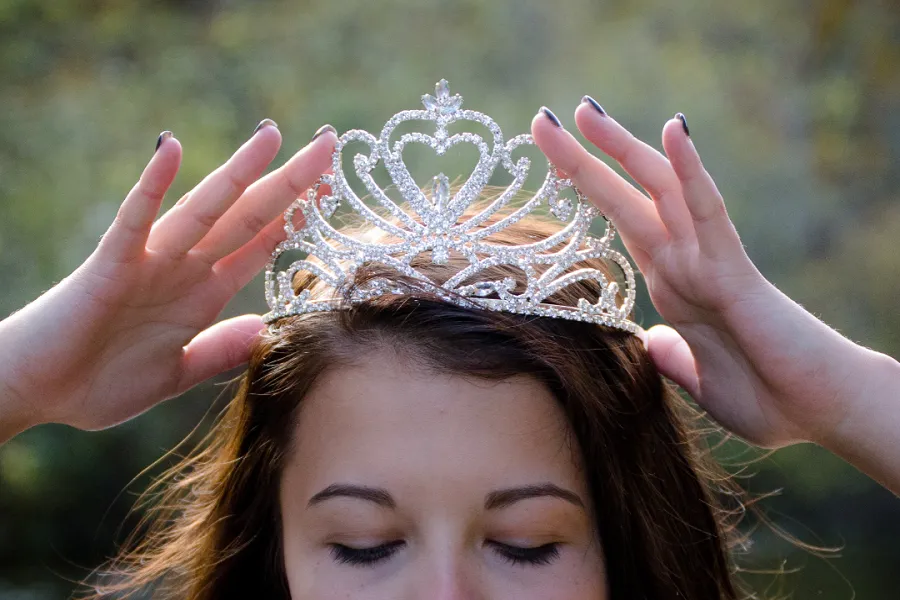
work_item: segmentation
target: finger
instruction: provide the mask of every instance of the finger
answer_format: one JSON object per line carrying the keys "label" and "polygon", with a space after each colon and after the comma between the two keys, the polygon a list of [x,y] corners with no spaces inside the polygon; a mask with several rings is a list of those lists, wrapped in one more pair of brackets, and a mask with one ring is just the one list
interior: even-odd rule
{"label": "finger", "polygon": [[173,137],[171,132],[165,131],[159,136],[155,153],[142,173],[138,181],[128,194],[119,209],[114,221],[102,238],[98,249],[107,259],[117,262],[128,262],[134,260],[143,254],[151,228],[165,194],[175,178],[181,162],[182,150],[180,143]]}
{"label": "finger", "polygon": [[201,332],[184,348],[182,362],[182,374],[178,387],[177,393],[182,393],[208,378],[247,362],[254,341],[264,325],[261,316],[249,314],[222,321]]}
{"label": "finger", "polygon": [[[236,293],[250,282],[265,266],[269,261],[276,246],[286,238],[283,218],[279,217],[270,223],[249,242],[214,265],[213,271],[216,276],[225,278],[229,283],[232,293]],[[304,218],[299,210],[294,212],[293,219],[294,228],[298,229],[303,226]],[[330,193],[330,189],[325,185],[319,188],[317,197]]]}
{"label": "finger", "polygon": [[283,213],[295,198],[302,195],[331,164],[331,158],[337,138],[334,128],[329,125],[319,130],[309,144],[294,155],[283,166],[255,182],[215,225],[206,237],[197,245],[197,249],[216,259],[224,257],[255,238],[271,221]]}
{"label": "finger", "polygon": [[732,256],[735,252],[743,253],[743,249],[737,233],[727,213],[724,202],[712,178],[705,169],[691,139],[683,116],[679,113],[676,117],[667,122],[663,130],[663,146],[681,185],[682,193],[692,218],[700,250],[710,256]]}
{"label": "finger", "polygon": [[620,231],[623,241],[636,262],[645,264],[650,254],[666,240],[668,234],[651,200],[635,188],[599,159],[593,156],[570,134],[562,128],[557,126],[542,111],[532,121],[532,132],[536,143],[552,163],[572,179],[575,184],[614,224]]}
{"label": "finger", "polygon": [[600,108],[596,108],[589,97],[585,96],[575,113],[576,124],[586,139],[619,163],[632,178],[648,192],[655,202],[657,210],[668,231],[671,238],[676,240],[693,239],[694,233],[690,214],[681,193],[681,185],[667,158],[654,148],[637,138]]}
{"label": "finger", "polygon": [[241,195],[247,187],[259,177],[278,152],[281,142],[281,135],[274,123],[268,119],[232,156],[229,160],[201,181],[189,194],[187,198],[168,211],[154,226],[148,241],[148,247],[164,252],[174,257],[187,253],[204,237],[227,210]]}
{"label": "finger", "polygon": [[686,341],[673,328],[663,325],[656,325],[646,331],[646,345],[651,358],[660,373],[672,380],[686,391],[694,400],[699,402],[700,391],[699,380],[693,355]]}

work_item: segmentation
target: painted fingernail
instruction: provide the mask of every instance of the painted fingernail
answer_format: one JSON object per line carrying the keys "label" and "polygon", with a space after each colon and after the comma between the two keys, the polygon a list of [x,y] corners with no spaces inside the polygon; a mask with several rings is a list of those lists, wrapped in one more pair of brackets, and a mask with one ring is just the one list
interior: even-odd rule
{"label": "painted fingernail", "polygon": [[253,136],[260,130],[265,127],[271,126],[277,128],[277,123],[271,119],[266,118],[259,122],[259,123],[253,131]]}
{"label": "painted fingernail", "polygon": [[158,137],[155,149],[157,152],[159,148],[165,140],[172,137],[173,133],[167,130],[161,133]]}
{"label": "painted fingernail", "polygon": [[542,106],[540,110],[546,117],[558,127],[561,128],[562,124],[555,114],[548,108],[546,106]]}
{"label": "painted fingernail", "polygon": [[686,118],[684,114],[679,112],[675,116],[675,118],[679,119],[681,121],[684,131],[686,135],[690,136],[690,133]]}
{"label": "painted fingernail", "polygon": [[316,131],[311,140],[312,141],[316,139],[327,132],[331,132],[337,135],[337,131],[331,124],[326,124],[321,127]]}
{"label": "painted fingernail", "polygon": [[608,114],[606,112],[600,104],[589,95],[585,95],[582,99],[582,103],[586,102],[590,104],[600,115],[605,116]]}

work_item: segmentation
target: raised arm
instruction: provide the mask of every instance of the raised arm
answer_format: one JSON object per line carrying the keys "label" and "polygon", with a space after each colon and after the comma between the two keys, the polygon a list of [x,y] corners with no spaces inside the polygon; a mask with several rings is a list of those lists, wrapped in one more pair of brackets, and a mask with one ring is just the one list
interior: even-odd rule
{"label": "raised arm", "polygon": [[690,137],[686,119],[680,114],[666,123],[662,133],[665,155],[637,139],[587,96],[575,112],[576,125],[589,141],[618,162],[646,192],[638,190],[586,149],[543,108],[533,121],[533,134],[542,151],[616,224],[628,249],[645,278],[653,304],[671,327],[655,326],[648,331],[647,342],[650,355],[662,373],[680,385],[723,426],[751,442],[764,447],[778,447],[806,441],[818,443],[841,456],[900,495],[900,364],[893,358],[855,344],[806,311],[767,281],[747,256],[715,184],[703,166]]}
{"label": "raised arm", "polygon": [[336,137],[332,127],[322,127],[312,141],[278,169],[259,179],[280,148],[281,136],[275,123],[266,119],[228,161],[207,176],[164,215],[155,221],[163,198],[178,171],[182,154],[181,144],[167,131],[160,136],[155,154],[121,206],[114,221],[91,256],[77,270],[32,303],[0,322],[0,443],[34,425],[55,421],[88,430],[106,428],[128,419],[218,373],[246,362],[251,341],[263,326],[259,315],[245,315],[212,324],[228,301],[264,267],[274,247],[283,236],[282,212],[328,168]]}

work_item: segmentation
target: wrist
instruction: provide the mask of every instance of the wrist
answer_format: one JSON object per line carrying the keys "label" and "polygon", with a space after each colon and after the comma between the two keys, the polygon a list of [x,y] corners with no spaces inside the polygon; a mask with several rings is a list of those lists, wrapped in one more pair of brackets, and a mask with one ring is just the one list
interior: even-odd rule
{"label": "wrist", "polygon": [[38,424],[31,404],[27,402],[24,394],[18,390],[8,369],[0,369],[0,445],[27,429]]}
{"label": "wrist", "polygon": [[844,404],[843,417],[835,426],[817,439],[811,440],[840,456],[879,479],[880,472],[888,465],[881,464],[885,458],[892,462],[896,459],[893,452],[884,452],[887,448],[897,446],[900,439],[900,362],[889,356],[866,348],[858,347],[859,352],[856,364],[856,374],[836,401]]}
{"label": "wrist", "polygon": [[[0,352],[0,445],[16,435],[42,422],[36,413],[36,405],[31,401],[35,397],[16,368],[11,356],[3,356],[4,352]],[[11,321],[16,316],[11,316],[0,323],[0,348],[22,348],[15,336],[15,330],[11,325]]]}

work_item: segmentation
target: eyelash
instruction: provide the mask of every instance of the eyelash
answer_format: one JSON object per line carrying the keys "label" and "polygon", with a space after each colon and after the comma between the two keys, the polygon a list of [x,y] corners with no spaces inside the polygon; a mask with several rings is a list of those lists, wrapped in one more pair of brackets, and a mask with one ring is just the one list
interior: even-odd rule
{"label": "eyelash", "polygon": [[[354,548],[340,544],[331,544],[331,551],[334,559],[339,563],[362,567],[370,567],[387,560],[406,543],[402,539],[377,546],[368,548]],[[505,561],[513,565],[522,566],[539,566],[549,564],[559,557],[559,543],[550,543],[534,547],[520,547],[491,541],[494,551]]]}
{"label": "eyelash", "polygon": [[549,564],[559,557],[559,543],[550,543],[534,547],[523,547],[513,546],[497,542],[488,542],[493,546],[496,553],[504,560],[514,565],[531,566],[539,566]]}
{"label": "eyelash", "polygon": [[397,540],[373,547],[365,548],[354,548],[340,544],[331,544],[331,551],[334,558],[338,563],[365,567],[374,565],[389,558],[401,547],[406,544],[401,540]]}

